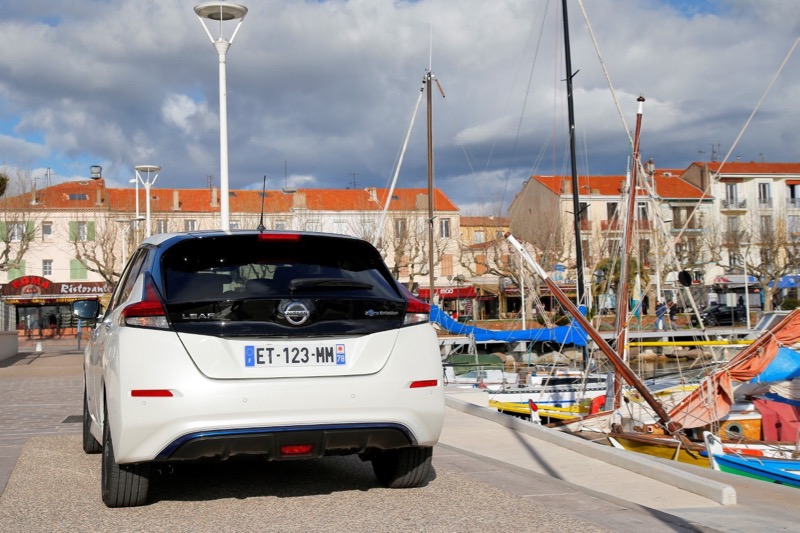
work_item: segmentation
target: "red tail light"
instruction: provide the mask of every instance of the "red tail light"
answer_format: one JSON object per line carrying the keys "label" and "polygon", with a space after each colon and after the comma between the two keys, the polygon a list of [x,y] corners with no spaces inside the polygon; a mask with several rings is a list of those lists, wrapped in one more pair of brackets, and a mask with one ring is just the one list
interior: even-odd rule
{"label": "red tail light", "polygon": [[301,444],[297,445],[284,445],[280,446],[280,452],[282,456],[298,456],[307,455],[311,453],[314,447],[314,444]]}
{"label": "red tail light", "polygon": [[422,380],[418,381],[411,382],[410,388],[417,388],[436,387],[438,384],[438,380]]}
{"label": "red tail light", "polygon": [[430,314],[430,306],[429,304],[418,299],[403,285],[399,284],[400,289],[407,300],[406,313],[404,319],[404,325],[410,325],[429,322]]}
{"label": "red tail light", "polygon": [[145,281],[143,300],[129,305],[123,309],[120,315],[120,320],[123,325],[127,326],[165,329],[169,328],[165,310],[160,296],[151,278],[148,276]]}

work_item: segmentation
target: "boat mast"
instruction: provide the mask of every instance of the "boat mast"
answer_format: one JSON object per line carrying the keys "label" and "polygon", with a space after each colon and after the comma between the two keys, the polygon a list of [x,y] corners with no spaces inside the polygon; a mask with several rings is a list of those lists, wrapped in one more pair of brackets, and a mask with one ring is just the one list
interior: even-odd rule
{"label": "boat mast", "polygon": [[573,99],[573,89],[572,80],[575,75],[572,71],[567,6],[567,0],[562,0],[563,21],[565,48],[566,81],[567,93],[570,149],[571,161],[571,175],[574,221],[576,261],[577,305],[585,304],[590,307],[584,300],[585,294],[584,269],[581,236],[581,226],[580,197],[577,171],[575,129],[575,121]]}
{"label": "boat mast", "polygon": [[[643,110],[644,96],[637,98],[638,106],[636,127],[634,137],[631,178],[628,184],[628,201],[624,231],[624,243],[622,247],[622,258],[620,268],[620,286],[617,299],[617,315],[616,319],[617,335],[616,351],[622,355],[623,360],[627,362],[626,351],[630,287],[629,278],[632,237],[636,212],[639,159],[639,143]],[[620,395],[620,385],[619,380],[615,380],[614,389],[615,407],[619,407]]]}
{"label": "boat mast", "polygon": [[653,395],[646,386],[597,331],[580,311],[563,292],[559,286],[550,278],[544,270],[530,255],[527,251],[511,233],[506,233],[505,238],[518,252],[542,280],[562,306],[587,333],[614,366],[616,371],[632,386],[638,391],[644,400],[655,412],[663,428],[670,434],[675,434],[680,431],[681,426],[670,418],[669,414]]}
{"label": "boat mast", "polygon": [[429,69],[426,75],[427,121],[427,166],[428,188],[428,254],[430,298],[430,303],[434,302],[434,224],[434,201],[433,197],[434,191],[434,174],[432,112],[432,71]]}

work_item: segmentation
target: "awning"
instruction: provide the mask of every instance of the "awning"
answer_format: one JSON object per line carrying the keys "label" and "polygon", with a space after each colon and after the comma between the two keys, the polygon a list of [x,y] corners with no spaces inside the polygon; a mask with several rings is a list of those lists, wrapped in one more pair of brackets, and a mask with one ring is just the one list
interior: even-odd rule
{"label": "awning", "polygon": [[[474,286],[469,286],[465,287],[442,287],[433,289],[440,299],[470,299],[475,298],[477,294]],[[430,293],[430,288],[419,288],[419,297],[422,299],[429,299]]]}
{"label": "awning", "polygon": [[800,180],[789,179],[784,182],[788,185],[800,185]]}

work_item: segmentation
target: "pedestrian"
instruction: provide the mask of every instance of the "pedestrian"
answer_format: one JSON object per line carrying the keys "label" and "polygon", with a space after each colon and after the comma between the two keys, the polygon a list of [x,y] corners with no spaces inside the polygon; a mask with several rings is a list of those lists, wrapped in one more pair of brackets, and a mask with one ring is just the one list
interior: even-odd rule
{"label": "pedestrian", "polygon": [[655,309],[656,317],[655,329],[658,331],[665,330],[665,317],[667,309],[663,301],[659,300],[657,304]]}
{"label": "pedestrian", "polygon": [[670,324],[670,329],[677,332],[676,322],[678,311],[678,307],[674,301],[670,301],[668,305],[669,320]]}
{"label": "pedestrian", "polygon": [[51,313],[48,318],[50,331],[50,335],[51,337],[55,337],[56,333],[56,325],[57,321],[55,313]]}
{"label": "pedestrian", "polygon": [[649,296],[645,294],[642,300],[642,310],[644,315],[648,315],[649,313]]}

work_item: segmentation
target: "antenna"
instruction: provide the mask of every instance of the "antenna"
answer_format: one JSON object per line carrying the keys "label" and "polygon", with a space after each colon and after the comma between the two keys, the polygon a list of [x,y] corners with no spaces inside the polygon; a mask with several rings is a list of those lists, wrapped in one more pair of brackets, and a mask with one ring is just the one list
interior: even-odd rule
{"label": "antenna", "polygon": [[264,225],[264,206],[266,194],[266,173],[263,178],[262,192],[261,213],[260,218],[260,222],[257,228],[258,231],[262,232],[266,229]]}

